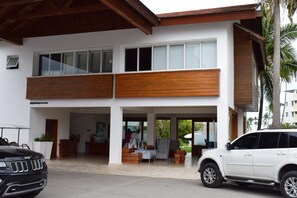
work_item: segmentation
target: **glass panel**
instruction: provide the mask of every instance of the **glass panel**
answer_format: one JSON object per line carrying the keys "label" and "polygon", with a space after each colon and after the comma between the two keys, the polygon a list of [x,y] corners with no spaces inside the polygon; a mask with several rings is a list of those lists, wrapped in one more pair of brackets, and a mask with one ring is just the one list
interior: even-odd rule
{"label": "glass panel", "polygon": [[103,56],[102,71],[104,73],[111,73],[112,71],[113,58],[113,54],[112,50],[103,50]]}
{"label": "glass panel", "polygon": [[170,138],[170,120],[163,120],[159,119],[157,120],[156,121],[156,137],[159,138]]}
{"label": "glass panel", "polygon": [[83,51],[81,52],[77,52],[76,55],[76,66],[75,73],[80,74],[88,73],[87,72],[87,51]]}
{"label": "glass panel", "polygon": [[209,135],[207,145],[208,148],[217,148],[217,122],[213,121],[214,122],[209,122]]}
{"label": "glass panel", "polygon": [[61,54],[59,53],[57,54],[51,54],[50,57],[50,75],[61,75]]}
{"label": "glass panel", "polygon": [[204,146],[206,145],[207,135],[207,122],[194,122],[194,145],[199,145]]}
{"label": "glass panel", "polygon": [[46,55],[41,55],[40,54],[39,59],[40,75],[45,76],[49,75],[49,56],[48,54]]}
{"label": "glass panel", "polygon": [[158,47],[153,47],[153,70],[164,70],[166,69],[167,61],[167,47],[165,46],[156,46]]}
{"label": "glass panel", "polygon": [[204,68],[216,68],[217,66],[217,46],[216,42],[203,42],[201,48],[202,63],[201,67]]}
{"label": "glass panel", "polygon": [[196,68],[200,68],[200,44],[187,44],[186,47],[186,69]]}
{"label": "glass panel", "polygon": [[184,45],[171,45],[169,51],[169,68],[172,69],[183,69],[184,67]]}
{"label": "glass panel", "polygon": [[297,133],[289,133],[289,147],[292,148],[297,148]]}
{"label": "glass panel", "polygon": [[136,121],[128,121],[127,124],[127,129],[128,133],[131,132],[130,140],[130,144],[133,144],[130,146],[139,147],[140,147],[141,133],[140,133],[142,126],[142,122]]}
{"label": "glass panel", "polygon": [[147,122],[145,122],[147,121],[143,122],[143,133],[142,142],[143,144],[147,144]]}
{"label": "glass panel", "polygon": [[125,69],[126,73],[128,71],[137,71],[137,48],[133,48],[135,49],[126,49],[125,54]]}
{"label": "glass panel", "polygon": [[278,145],[278,148],[288,148],[288,134],[286,133],[281,133]]}
{"label": "glass panel", "polygon": [[258,144],[258,149],[266,149],[277,148],[278,146],[279,133],[262,133],[260,137],[259,146]]}
{"label": "glass panel", "polygon": [[151,70],[151,65],[152,59],[151,61],[152,52],[152,48],[150,47],[146,47],[148,48],[140,48],[139,51],[140,55],[139,53],[139,69],[140,71]]}
{"label": "glass panel", "polygon": [[67,53],[64,53],[62,54],[63,58],[63,73],[66,74],[73,74],[74,72],[73,56],[73,53],[71,52]]}
{"label": "glass panel", "polygon": [[90,51],[89,54],[89,72],[92,73],[100,73],[100,67],[101,51],[99,50],[97,51]]}
{"label": "glass panel", "polygon": [[258,135],[258,133],[252,133],[254,134],[249,134],[242,137],[237,140],[232,144],[232,148],[237,150],[240,149],[255,149],[257,145]]}

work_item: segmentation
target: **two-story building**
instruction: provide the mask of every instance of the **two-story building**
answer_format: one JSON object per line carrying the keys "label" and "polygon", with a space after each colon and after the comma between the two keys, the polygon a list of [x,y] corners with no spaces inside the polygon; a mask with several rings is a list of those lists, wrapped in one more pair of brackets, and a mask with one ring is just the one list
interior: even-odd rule
{"label": "two-story building", "polygon": [[[177,124],[179,119],[190,119],[194,122],[203,122],[207,127],[205,137],[206,141],[211,137],[215,147],[223,148],[228,141],[233,139],[245,131],[245,111],[257,111],[257,72],[263,68],[263,44],[261,16],[258,4],[248,4],[228,7],[161,14],[156,15],[138,0],[65,0],[49,1],[39,0],[33,1],[11,0],[0,3],[0,92],[0,122],[29,126],[28,142],[31,146],[34,139],[44,133],[50,133],[54,138],[54,155],[59,156],[59,140],[75,136],[78,140],[78,152],[84,152],[89,149],[86,143],[90,141],[90,137],[105,145],[105,150],[109,155],[109,164],[122,163],[122,148],[125,137],[125,129],[130,126],[140,130],[143,141],[150,145],[156,145],[155,127],[156,119],[171,119],[171,140],[177,140]],[[199,145],[193,144],[193,154],[200,154]]]}

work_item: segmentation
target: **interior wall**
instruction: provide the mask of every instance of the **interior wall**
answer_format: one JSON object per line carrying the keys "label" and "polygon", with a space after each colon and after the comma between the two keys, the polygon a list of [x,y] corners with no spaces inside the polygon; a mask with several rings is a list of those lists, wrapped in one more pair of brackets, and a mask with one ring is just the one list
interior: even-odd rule
{"label": "interior wall", "polygon": [[29,140],[29,144],[32,149],[34,139],[41,136],[45,131],[45,125],[46,119],[51,119],[58,120],[58,133],[57,152],[57,156],[59,156],[59,140],[62,139],[69,139],[70,114],[71,110],[72,109],[60,108],[31,108],[30,115],[30,129]]}
{"label": "interior wall", "polygon": [[[80,137],[79,140],[77,149],[78,153],[85,153],[85,142],[89,142],[90,141],[90,137],[91,135],[96,133],[96,123],[99,122],[105,122],[107,127],[110,123],[110,115],[108,114],[98,114],[78,113],[71,113],[70,116],[70,135],[75,135]],[[107,129],[108,131],[108,126]]]}

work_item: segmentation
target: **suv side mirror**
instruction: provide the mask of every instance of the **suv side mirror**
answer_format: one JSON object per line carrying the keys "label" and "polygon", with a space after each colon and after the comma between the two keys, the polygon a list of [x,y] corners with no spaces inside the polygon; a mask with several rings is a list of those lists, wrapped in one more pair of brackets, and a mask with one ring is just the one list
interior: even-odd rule
{"label": "suv side mirror", "polygon": [[231,150],[231,145],[229,141],[226,145],[226,149],[229,150]]}

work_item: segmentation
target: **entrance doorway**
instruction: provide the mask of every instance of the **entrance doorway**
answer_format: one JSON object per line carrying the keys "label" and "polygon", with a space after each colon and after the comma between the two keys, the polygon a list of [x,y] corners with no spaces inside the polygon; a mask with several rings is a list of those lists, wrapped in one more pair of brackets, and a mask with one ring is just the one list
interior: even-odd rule
{"label": "entrance doorway", "polygon": [[53,158],[57,158],[57,140],[58,124],[58,120],[48,119],[46,119],[45,134],[45,135],[53,138],[53,144],[52,149],[51,156],[52,160]]}

